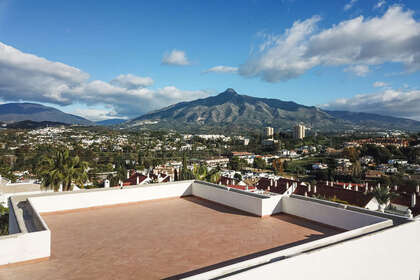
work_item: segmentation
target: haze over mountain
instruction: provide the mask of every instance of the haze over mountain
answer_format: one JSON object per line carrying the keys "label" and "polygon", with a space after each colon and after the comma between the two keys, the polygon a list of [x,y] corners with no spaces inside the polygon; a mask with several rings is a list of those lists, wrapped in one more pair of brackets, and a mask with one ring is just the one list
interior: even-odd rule
{"label": "haze over mountain", "polygon": [[13,123],[27,120],[31,121],[40,122],[47,121],[68,124],[90,125],[94,124],[92,122],[82,117],[71,114],[65,113],[57,109],[39,104],[31,103],[8,103],[0,105],[0,121],[7,123]]}
{"label": "haze over mountain", "polygon": [[271,126],[275,128],[285,130],[290,129],[298,123],[303,123],[307,126],[322,131],[336,131],[355,128],[372,129],[393,129],[420,130],[420,122],[401,118],[382,116],[374,114],[359,113],[340,111],[325,111],[313,106],[305,106],[289,101],[282,101],[278,99],[259,98],[238,94],[234,89],[228,89],[218,95],[187,102],[181,102],[159,110],[151,112],[134,119],[126,124],[129,127],[146,128],[171,128],[183,131],[193,130],[206,131],[218,129],[222,131],[240,131],[256,129],[260,129],[265,126]]}
{"label": "haze over mountain", "polygon": [[108,119],[100,121],[96,121],[95,124],[105,126],[109,126],[118,125],[123,123],[127,121],[128,120],[124,119],[115,118],[113,119]]}

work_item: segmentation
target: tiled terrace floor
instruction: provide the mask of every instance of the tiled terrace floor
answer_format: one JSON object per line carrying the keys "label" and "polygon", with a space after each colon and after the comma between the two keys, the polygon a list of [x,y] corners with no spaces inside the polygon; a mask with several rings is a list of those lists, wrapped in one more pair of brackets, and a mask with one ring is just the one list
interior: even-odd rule
{"label": "tiled terrace floor", "polygon": [[35,263],[14,265],[0,268],[0,280],[72,279],[145,279],[180,278],[241,260],[293,246],[338,233],[338,230],[305,220],[283,214],[264,218],[255,217],[241,211],[194,197],[185,198],[151,201],[134,204],[51,214],[43,216],[52,233],[52,255],[50,260]]}

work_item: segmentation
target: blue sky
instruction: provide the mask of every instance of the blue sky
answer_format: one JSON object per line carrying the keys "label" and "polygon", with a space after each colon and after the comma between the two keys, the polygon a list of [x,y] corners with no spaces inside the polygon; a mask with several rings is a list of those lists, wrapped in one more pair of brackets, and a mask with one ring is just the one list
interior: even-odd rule
{"label": "blue sky", "polygon": [[216,94],[228,88],[233,88],[241,94],[290,100],[307,105],[323,106],[328,109],[363,111],[420,119],[420,15],[420,1],[381,1],[377,0],[315,1],[293,0],[273,1],[41,1],[0,0],[0,61],[0,97],[4,102],[19,101],[39,102],[96,120],[113,117],[133,117],[178,101],[194,99]]}

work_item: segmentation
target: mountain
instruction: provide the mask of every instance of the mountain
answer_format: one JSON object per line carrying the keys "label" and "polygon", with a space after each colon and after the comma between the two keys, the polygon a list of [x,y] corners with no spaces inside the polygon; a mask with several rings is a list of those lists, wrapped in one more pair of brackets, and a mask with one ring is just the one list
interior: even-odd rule
{"label": "mountain", "polygon": [[67,126],[70,124],[61,123],[57,122],[53,122],[47,121],[38,122],[27,120],[23,121],[17,122],[7,124],[6,128],[11,129],[35,129],[49,127],[63,126]]}
{"label": "mountain", "polygon": [[116,118],[114,119],[109,119],[95,122],[96,125],[106,126],[110,126],[117,125],[121,124],[127,121],[126,119],[120,119]]}
{"label": "mountain", "polygon": [[393,128],[397,128],[418,131],[420,122],[411,119],[380,115],[376,114],[360,112],[338,111],[326,111],[327,113],[336,118],[348,121],[361,126],[382,127],[390,126]]}
{"label": "mountain", "polygon": [[278,129],[289,130],[298,123],[302,122],[308,127],[322,131],[339,131],[351,129],[397,129],[420,130],[420,122],[399,118],[382,116],[371,114],[331,111],[325,111],[313,106],[305,106],[289,101],[282,101],[278,99],[259,98],[238,94],[234,89],[228,89],[218,95],[192,101],[178,103],[162,109],[145,114],[124,124],[125,127],[144,129],[144,128],[157,129],[162,128],[193,132],[240,132],[260,129],[265,126],[271,126]]}
{"label": "mountain", "polygon": [[0,105],[0,121],[4,122],[9,123],[17,122],[27,120],[38,122],[48,121],[69,124],[88,125],[92,125],[93,123],[86,119],[79,116],[74,115],[65,113],[57,109],[39,104],[31,103],[8,103]]}

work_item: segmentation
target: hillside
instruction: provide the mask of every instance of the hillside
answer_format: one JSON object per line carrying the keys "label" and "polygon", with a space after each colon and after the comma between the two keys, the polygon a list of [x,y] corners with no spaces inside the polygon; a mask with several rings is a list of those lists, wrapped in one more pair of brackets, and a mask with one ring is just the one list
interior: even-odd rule
{"label": "hillside", "polygon": [[107,126],[112,126],[121,124],[127,121],[126,119],[120,119],[117,118],[113,119],[109,119],[95,122],[96,125]]}
{"label": "hillside", "polygon": [[8,103],[0,105],[0,121],[7,123],[11,123],[23,121],[27,120],[37,122],[41,122],[46,121],[62,123],[69,124],[90,125],[94,124],[92,122],[82,117],[66,113],[63,112],[57,109],[39,104],[29,103]]}

